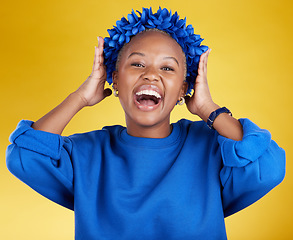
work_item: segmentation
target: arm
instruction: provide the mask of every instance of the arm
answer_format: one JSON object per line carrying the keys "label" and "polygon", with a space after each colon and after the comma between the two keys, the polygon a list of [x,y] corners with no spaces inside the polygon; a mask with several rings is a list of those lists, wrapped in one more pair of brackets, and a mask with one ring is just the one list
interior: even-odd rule
{"label": "arm", "polygon": [[31,121],[22,120],[10,137],[10,141],[12,144],[8,146],[6,153],[6,163],[9,171],[22,181],[39,193],[57,203],[70,209],[74,209],[74,185],[73,162],[76,157],[72,156],[73,142],[70,137],[64,137],[60,136],[64,128],[73,116],[81,109],[86,106],[92,106],[99,102],[112,93],[110,89],[104,90],[104,85],[106,78],[106,72],[103,63],[103,39],[100,38],[101,44],[95,50],[95,58],[92,73],[84,83],[75,92],[71,94],[58,106],[35,123]]}
{"label": "arm", "polygon": [[[215,110],[219,108],[217,104],[213,102],[209,89],[207,79],[207,63],[209,52],[210,54],[210,49],[202,54],[200,60],[198,70],[198,75],[196,79],[194,89],[194,93],[192,97],[186,97],[186,104],[189,111],[193,114],[197,115],[206,122],[210,114]],[[228,138],[238,141],[242,139],[243,135],[242,127],[239,121],[228,114],[224,113],[218,116],[215,120],[213,126],[217,131],[221,135]]]}
{"label": "arm", "polygon": [[240,119],[244,133],[242,141],[236,141],[219,135],[218,140],[223,162],[223,166],[220,172],[220,178],[222,186],[223,208],[225,217],[235,213],[255,202],[266,194],[284,180],[286,160],[285,151],[276,144],[276,142],[271,139],[271,135],[269,131],[260,128],[248,119]]}
{"label": "arm", "polygon": [[106,97],[111,95],[111,89],[104,89],[104,85],[106,80],[106,71],[105,67],[103,63],[103,46],[104,42],[103,38],[99,37],[99,44],[98,48],[95,48],[95,54],[93,67],[91,75],[87,79],[77,90],[69,95],[63,102],[32,125],[35,130],[40,130],[57,134],[61,134],[66,126],[76,113],[86,106],[92,106],[100,102]]}
{"label": "arm", "polygon": [[[220,172],[220,178],[222,186],[223,208],[225,217],[237,212],[258,200],[281,182],[285,175],[285,152],[271,138],[271,134],[266,130],[261,129],[253,123],[247,119],[240,119],[239,121],[224,112],[215,119],[213,126],[219,134],[218,139],[223,162],[223,166]],[[195,84],[194,95],[186,98],[187,106],[190,112],[197,115],[206,121],[212,111],[216,110],[219,106],[213,102],[208,86],[207,79],[207,61],[209,50],[201,56],[199,65],[198,74]]]}
{"label": "arm", "polygon": [[11,134],[10,139],[11,144],[8,147],[6,153],[6,164],[10,172],[33,189],[47,198],[63,206],[73,210],[74,206],[73,168],[72,164],[71,155],[72,144],[69,138],[65,138],[57,134],[41,131],[37,131],[31,128],[32,121],[22,120],[18,125],[15,131]]}

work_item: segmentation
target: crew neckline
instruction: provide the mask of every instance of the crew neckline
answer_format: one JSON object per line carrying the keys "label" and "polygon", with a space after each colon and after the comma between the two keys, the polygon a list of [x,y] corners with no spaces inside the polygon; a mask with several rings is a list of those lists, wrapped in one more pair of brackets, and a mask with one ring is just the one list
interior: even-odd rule
{"label": "crew neckline", "polygon": [[125,144],[135,147],[148,148],[158,148],[167,147],[175,144],[179,141],[180,141],[182,133],[182,127],[179,121],[176,123],[172,123],[172,131],[169,136],[168,136],[164,138],[152,138],[136,137],[132,136],[127,133],[127,128],[122,128],[119,133],[119,137],[121,141]]}

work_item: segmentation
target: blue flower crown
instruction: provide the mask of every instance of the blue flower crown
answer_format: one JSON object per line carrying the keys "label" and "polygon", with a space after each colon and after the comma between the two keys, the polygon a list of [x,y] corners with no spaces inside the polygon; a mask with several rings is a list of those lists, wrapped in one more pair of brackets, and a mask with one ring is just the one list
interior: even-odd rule
{"label": "blue flower crown", "polygon": [[187,66],[186,81],[188,84],[187,94],[190,94],[194,86],[194,83],[197,75],[198,65],[201,54],[208,50],[207,46],[200,44],[204,40],[198,35],[194,34],[194,28],[190,25],[186,26],[186,19],[179,19],[179,16],[176,11],[173,15],[170,9],[170,13],[166,8],[162,9],[159,7],[158,11],[153,14],[152,12],[152,8],[143,8],[141,12],[137,11],[140,16],[137,16],[133,9],[131,14],[128,14],[128,20],[124,17],[117,21],[113,29],[108,29],[109,37],[104,38],[104,59],[107,71],[107,80],[109,84],[112,84],[112,72],[115,71],[118,54],[123,45],[130,41],[131,37],[147,29],[157,28],[158,29],[164,31],[177,41],[185,53]]}

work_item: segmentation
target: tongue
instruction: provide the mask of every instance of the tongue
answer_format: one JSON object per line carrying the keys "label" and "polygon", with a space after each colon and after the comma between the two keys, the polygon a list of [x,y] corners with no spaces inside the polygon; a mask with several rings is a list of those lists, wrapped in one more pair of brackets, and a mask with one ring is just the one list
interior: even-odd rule
{"label": "tongue", "polygon": [[154,101],[149,99],[150,100],[143,99],[138,102],[141,102],[139,103],[143,105],[150,106],[155,105],[155,102]]}

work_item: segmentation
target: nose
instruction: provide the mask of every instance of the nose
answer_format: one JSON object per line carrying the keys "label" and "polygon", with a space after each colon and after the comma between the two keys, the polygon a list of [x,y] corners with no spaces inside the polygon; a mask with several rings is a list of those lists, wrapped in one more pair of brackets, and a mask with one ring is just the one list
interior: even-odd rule
{"label": "nose", "polygon": [[147,68],[146,68],[144,73],[143,75],[143,79],[149,81],[159,81],[160,77],[158,72],[157,71],[154,67],[149,67]]}

